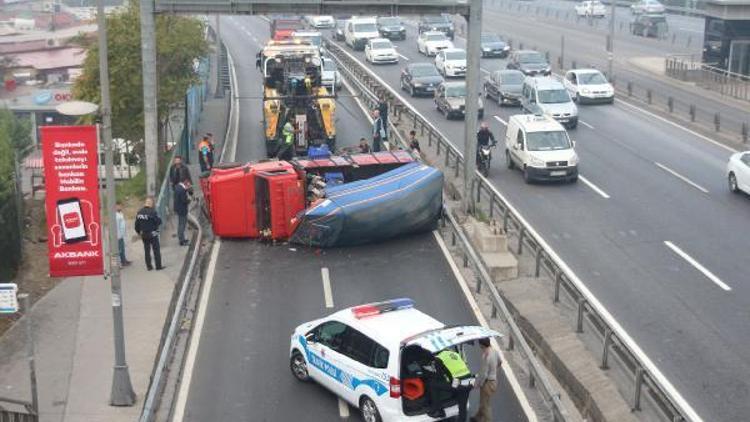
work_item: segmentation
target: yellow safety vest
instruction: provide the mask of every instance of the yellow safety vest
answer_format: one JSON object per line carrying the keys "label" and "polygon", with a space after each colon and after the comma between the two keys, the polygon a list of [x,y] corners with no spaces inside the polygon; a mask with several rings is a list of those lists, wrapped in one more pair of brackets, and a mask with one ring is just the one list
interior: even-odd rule
{"label": "yellow safety vest", "polygon": [[293,140],[294,131],[289,129],[287,125],[285,124],[282,130],[285,141],[288,144],[292,144]]}
{"label": "yellow safety vest", "polygon": [[436,355],[436,358],[439,359],[451,375],[452,379],[460,379],[471,374],[471,372],[466,363],[458,353],[449,350],[445,350]]}

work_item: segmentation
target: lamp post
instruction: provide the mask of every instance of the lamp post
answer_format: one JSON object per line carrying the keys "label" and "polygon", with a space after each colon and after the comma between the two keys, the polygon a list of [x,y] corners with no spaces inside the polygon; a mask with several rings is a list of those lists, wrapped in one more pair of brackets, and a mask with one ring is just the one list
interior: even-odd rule
{"label": "lamp post", "polygon": [[132,406],[135,402],[135,394],[133,390],[126,361],[122,304],[122,294],[120,272],[116,247],[118,243],[116,221],[116,204],[113,156],[114,148],[111,133],[111,114],[106,21],[102,0],[97,0],[97,15],[100,81],[100,91],[101,105],[79,101],[71,102],[61,105],[56,109],[62,114],[78,116],[93,114],[98,108],[102,123],[99,131],[100,143],[104,145],[105,151],[106,193],[106,204],[109,224],[108,228],[109,240],[106,253],[111,283],[115,358],[110,399],[110,404],[114,406]]}

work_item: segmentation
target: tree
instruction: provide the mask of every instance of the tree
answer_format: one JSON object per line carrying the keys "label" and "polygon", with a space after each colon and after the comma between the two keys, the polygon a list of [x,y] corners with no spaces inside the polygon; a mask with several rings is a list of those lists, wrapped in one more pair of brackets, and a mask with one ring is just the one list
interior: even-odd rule
{"label": "tree", "polygon": [[14,161],[15,155],[11,135],[14,130],[15,117],[7,111],[0,115],[0,257],[0,279],[9,280],[14,276],[21,259],[21,229],[18,223],[19,197],[16,191],[15,170]]}
{"label": "tree", "polygon": [[20,160],[31,152],[32,142],[31,129],[32,131],[31,121],[28,119],[21,119],[15,116],[10,110],[2,109],[0,112],[0,127],[5,128],[11,146],[16,152]]}
{"label": "tree", "polygon": [[[144,136],[143,98],[140,23],[138,2],[130,2],[125,11],[107,17],[107,23],[112,114],[112,130],[114,138],[123,138],[134,141],[139,152],[143,150],[142,140]],[[172,15],[159,15],[156,19],[157,70],[158,82],[158,118],[161,125],[165,125],[174,108],[180,106],[189,86],[199,81],[193,69],[194,60],[208,54],[208,43],[204,38],[204,27],[202,22],[194,18]],[[99,88],[98,43],[93,43],[88,48],[82,74],[76,81],[73,90],[74,98],[99,103]]]}

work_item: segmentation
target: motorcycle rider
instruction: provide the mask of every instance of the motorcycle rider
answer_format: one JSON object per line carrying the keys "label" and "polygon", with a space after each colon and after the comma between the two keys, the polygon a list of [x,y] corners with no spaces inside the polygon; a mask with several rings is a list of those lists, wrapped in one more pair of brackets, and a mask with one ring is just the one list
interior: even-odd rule
{"label": "motorcycle rider", "polygon": [[493,147],[497,144],[493,133],[489,129],[487,122],[483,122],[480,124],[480,128],[477,133],[477,143],[476,162],[478,167],[481,161],[481,157],[480,152],[483,146],[489,146]]}

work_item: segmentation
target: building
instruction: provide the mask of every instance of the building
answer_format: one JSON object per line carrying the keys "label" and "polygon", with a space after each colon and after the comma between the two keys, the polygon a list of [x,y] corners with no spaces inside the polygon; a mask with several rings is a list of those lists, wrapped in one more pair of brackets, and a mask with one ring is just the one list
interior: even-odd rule
{"label": "building", "polygon": [[750,0],[709,0],[706,2],[703,59],[705,64],[727,70],[731,72],[750,76]]}

